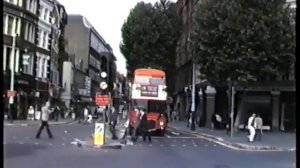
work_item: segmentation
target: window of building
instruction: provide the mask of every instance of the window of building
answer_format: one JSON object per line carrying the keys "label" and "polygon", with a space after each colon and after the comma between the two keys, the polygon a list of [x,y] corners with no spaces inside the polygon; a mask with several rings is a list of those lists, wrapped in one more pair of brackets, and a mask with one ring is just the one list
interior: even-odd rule
{"label": "window of building", "polygon": [[3,28],[3,33],[7,35],[13,35],[14,33],[19,34],[20,34],[21,28],[21,19],[18,17],[12,15],[4,14],[3,15],[3,26],[4,30]]}
{"label": "window of building", "polygon": [[44,8],[43,19],[45,21],[47,21],[48,15],[48,9]]}
{"label": "window of building", "polygon": [[13,29],[14,25],[14,17],[13,17],[9,15],[6,16],[8,17],[7,20],[8,18],[7,30],[6,34],[8,35],[12,35],[13,31],[14,27]]}
{"label": "window of building", "polygon": [[23,54],[22,57],[23,73],[31,75],[33,75],[34,60],[34,56],[33,53],[25,53],[27,54]]}
{"label": "window of building", "polygon": [[44,15],[45,11],[45,8],[42,6],[40,6],[39,13],[39,18],[41,18],[42,19]]}
{"label": "window of building", "polygon": [[9,56],[7,56],[8,51],[7,53],[7,47],[3,47],[3,71],[6,71],[7,63],[7,58],[9,58]]}
{"label": "window of building", "polygon": [[15,56],[15,60],[14,64],[15,68],[14,67],[15,71],[15,72],[19,72],[19,67],[20,69],[19,62],[19,50],[20,49],[16,48],[14,53],[12,52],[12,48],[9,46],[3,46],[3,70],[7,70],[9,66],[9,70],[10,69],[14,68],[12,67],[12,63],[10,59],[11,57],[12,59],[12,54],[16,54],[13,56]]}
{"label": "window of building", "polygon": [[44,69],[43,74],[42,74],[44,78],[47,78],[47,74],[48,64],[48,59],[44,59]]}

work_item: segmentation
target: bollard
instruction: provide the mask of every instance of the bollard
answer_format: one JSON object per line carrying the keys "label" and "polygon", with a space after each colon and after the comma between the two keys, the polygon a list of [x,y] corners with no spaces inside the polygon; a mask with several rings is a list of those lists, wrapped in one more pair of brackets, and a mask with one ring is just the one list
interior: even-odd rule
{"label": "bollard", "polygon": [[95,123],[94,139],[94,145],[101,146],[99,145],[104,145],[105,143],[105,124],[103,123]]}

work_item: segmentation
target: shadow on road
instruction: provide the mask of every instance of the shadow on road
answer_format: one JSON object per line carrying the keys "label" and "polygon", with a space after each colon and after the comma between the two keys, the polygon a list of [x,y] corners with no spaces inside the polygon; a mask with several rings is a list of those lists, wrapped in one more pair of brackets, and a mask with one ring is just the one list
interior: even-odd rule
{"label": "shadow on road", "polygon": [[4,158],[9,158],[21,156],[33,154],[32,153],[37,150],[46,149],[46,147],[44,146],[29,144],[23,144],[9,143],[5,145],[4,146]]}

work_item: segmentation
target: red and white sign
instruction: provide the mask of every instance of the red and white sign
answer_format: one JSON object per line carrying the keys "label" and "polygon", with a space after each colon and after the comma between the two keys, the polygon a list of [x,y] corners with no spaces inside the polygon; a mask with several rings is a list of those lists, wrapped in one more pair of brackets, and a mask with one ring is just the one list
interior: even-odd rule
{"label": "red and white sign", "polygon": [[16,95],[16,91],[14,91],[8,90],[7,93],[7,97],[15,97]]}
{"label": "red and white sign", "polygon": [[96,105],[101,106],[106,106],[110,104],[110,100],[111,101],[109,96],[108,95],[104,95],[96,94],[96,99],[95,97]]}

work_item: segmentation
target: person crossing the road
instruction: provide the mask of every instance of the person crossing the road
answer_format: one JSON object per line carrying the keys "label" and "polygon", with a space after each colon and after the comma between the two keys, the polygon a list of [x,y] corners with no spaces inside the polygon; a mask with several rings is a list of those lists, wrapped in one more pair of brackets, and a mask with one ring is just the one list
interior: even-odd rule
{"label": "person crossing the road", "polygon": [[146,109],[141,108],[140,110],[141,114],[140,123],[140,128],[142,135],[144,143],[146,140],[147,137],[150,144],[151,140],[151,137],[148,126],[147,114],[145,110]]}
{"label": "person crossing the road", "polygon": [[43,106],[41,110],[41,124],[37,133],[36,138],[39,139],[40,137],[40,135],[42,131],[44,128],[45,127],[46,127],[49,138],[52,139],[53,137],[53,136],[50,130],[48,122],[49,118],[49,114],[51,113],[50,106],[50,102],[46,102]]}

